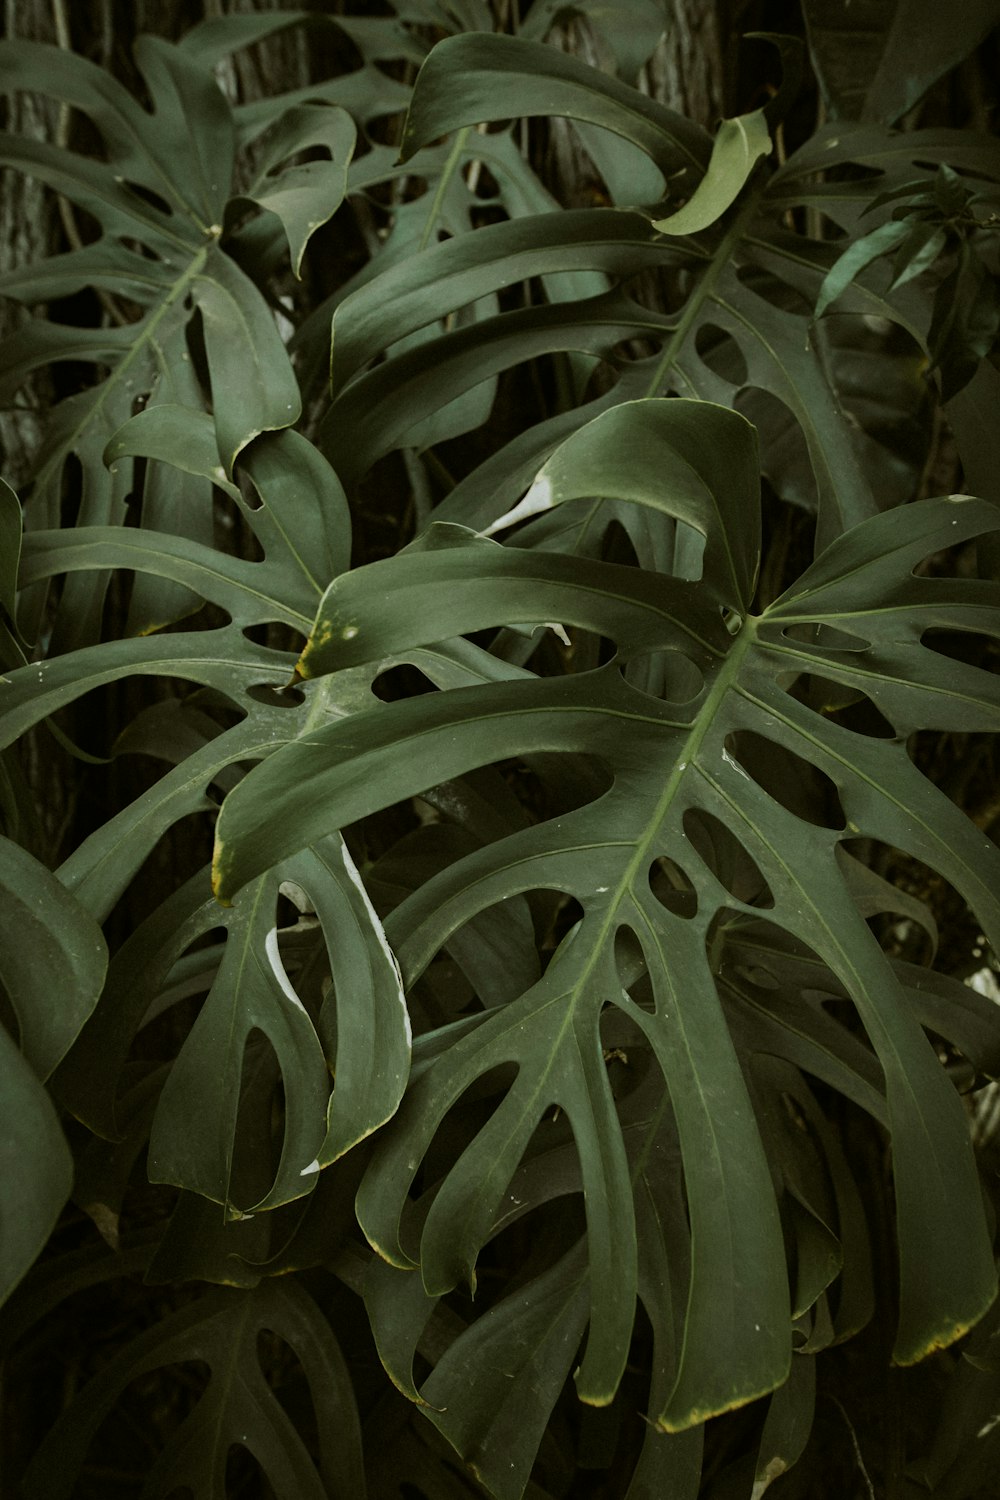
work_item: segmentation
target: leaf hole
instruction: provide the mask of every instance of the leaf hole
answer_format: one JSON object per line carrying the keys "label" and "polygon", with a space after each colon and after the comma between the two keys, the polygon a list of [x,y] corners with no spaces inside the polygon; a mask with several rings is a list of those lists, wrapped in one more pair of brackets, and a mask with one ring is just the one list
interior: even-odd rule
{"label": "leaf hole", "polygon": [[838,789],[832,778],[811,762],[778,742],[752,731],[738,731],[726,737],[725,749],[753,781],[784,809],[805,822],[821,828],[843,829],[847,821]]}
{"label": "leaf hole", "polygon": [[818,494],[814,473],[800,419],[786,403],[769,391],[750,385],[737,392],[732,404],[735,409],[759,430],[762,471],[780,498],[812,513],[817,509]]}
{"label": "leaf hole", "polygon": [[256,1349],[258,1363],[275,1398],[291,1421],[309,1453],[314,1457],[320,1450],[320,1434],[311,1387],[301,1360],[294,1347],[269,1327],[258,1330]]}
{"label": "leaf hole", "polygon": [[744,264],[737,268],[736,275],[742,286],[773,307],[785,313],[803,317],[811,317],[813,309],[811,302],[794,287],[763,268],[752,264]]}
{"label": "leaf hole", "polygon": [[781,633],[785,639],[829,650],[858,651],[869,649],[872,643],[868,640],[855,634],[822,622],[801,621],[786,626]]}
{"label": "leaf hole", "polygon": [[162,256],[156,249],[151,246],[133,238],[118,236],[118,243],[127,251],[151,262],[162,262]]}
{"label": "leaf hole", "polygon": [[911,570],[912,576],[923,578],[976,578],[980,575],[978,565],[977,539],[972,538],[947,546],[941,547],[927,554],[915,563]]}
{"label": "leaf hole", "polygon": [[630,658],[624,672],[624,677],[631,687],[657,700],[681,704],[697,698],[704,688],[704,675],[699,667],[681,652],[673,650],[659,650]]}
{"label": "leaf hole", "polygon": [[226,1461],[223,1496],[232,1497],[252,1494],[260,1500],[274,1500],[274,1492],[256,1456],[241,1441],[230,1445]]}
{"label": "leaf hole", "polygon": [[285,1127],[284,1088],[278,1057],[268,1035],[254,1026],[246,1036],[240,1073],[240,1094],[233,1131],[233,1156],[229,1187],[230,1202],[236,1207],[245,1210],[265,1197],[273,1184],[284,1141]]}
{"label": "leaf hole", "polygon": [[752,989],[763,992],[772,992],[780,989],[780,982],[773,972],[759,963],[752,963],[743,965],[735,965],[733,972],[746,984]]}
{"label": "leaf hole", "polygon": [[945,630],[931,628],[921,635],[921,644],[937,655],[971,666],[994,675],[1000,674],[1000,630],[995,638],[986,633],[967,630]]}
{"label": "leaf hole", "polygon": [[942,954],[942,967],[952,973],[966,965],[973,946],[984,947],[974,941],[980,934],[978,921],[956,889],[942,874],[905,851],[876,839],[850,839],[838,846],[845,857],[840,864],[862,916],[889,956],[922,965],[934,964],[941,934],[947,949]]}
{"label": "leaf hole", "polygon": [[172,217],[173,213],[172,205],[156,191],[140,183],[126,179],[119,185],[131,195],[166,217]]}
{"label": "leaf hole", "polygon": [[540,978],[541,971],[530,907],[522,894],[510,896],[481,911],[450,936],[446,945],[448,953],[455,960],[485,1009],[513,1002]]}
{"label": "leaf hole", "polygon": [[408,699],[436,691],[434,684],[417,668],[409,664],[400,664],[378,675],[373,681],[371,690],[374,696],[384,702],[391,702]]}
{"label": "leaf hole", "polygon": [[697,892],[686,872],[674,861],[665,856],[660,856],[652,862],[648,874],[651,892],[663,907],[674,915],[689,920],[696,916],[698,908]]}
{"label": "leaf hole", "polygon": [[896,739],[896,729],[868,695],[854,687],[839,683],[818,674],[805,673],[798,676],[788,689],[792,696],[804,703],[825,719],[864,737],[887,740]]}
{"label": "leaf hole", "polygon": [[583,919],[584,913],[583,907],[576,898],[566,895],[560,895],[554,910],[551,914],[546,931],[542,935],[540,946],[542,969],[544,973],[561,944]]}
{"label": "leaf hole", "polygon": [[276,708],[285,709],[297,707],[305,701],[305,693],[296,687],[275,686],[271,684],[255,684],[247,689],[247,696],[254,701],[263,705]]}
{"label": "leaf hole", "polygon": [[[502,1106],[517,1078],[519,1067],[516,1062],[507,1062],[487,1069],[469,1084],[441,1118],[423,1157],[421,1173],[416,1180],[431,1192],[435,1191],[465,1151]],[[428,1201],[420,1207],[425,1208],[430,1206]]]}
{"label": "leaf hole", "polygon": [[509,216],[499,203],[485,202],[473,205],[470,211],[470,222],[473,229],[477,229],[509,221]]}
{"label": "leaf hole", "polygon": [[[97,1468],[112,1452],[125,1471],[140,1475],[147,1473],[158,1452],[170,1444],[182,1423],[192,1414],[208,1390],[211,1374],[207,1361],[190,1359],[176,1361],[146,1372],[122,1387],[111,1411],[98,1428],[86,1450],[86,1468]],[[92,1352],[80,1350],[80,1358],[85,1361]]]}
{"label": "leaf hole", "polygon": [[734,899],[766,909],[774,906],[774,899],[769,886],[755,861],[737,837],[721,820],[699,808],[687,808],[683,816],[683,830],[690,844],[716,879]]}
{"label": "leaf hole", "polygon": [[695,339],[695,348],[699,357],[709,370],[736,386],[743,386],[749,381],[749,373],[745,357],[736,340],[717,324],[706,322],[699,326]]}
{"label": "leaf hole", "polygon": [[471,183],[473,193],[477,198],[488,201],[500,199],[500,189],[496,179],[490,169],[479,161],[474,178]]}

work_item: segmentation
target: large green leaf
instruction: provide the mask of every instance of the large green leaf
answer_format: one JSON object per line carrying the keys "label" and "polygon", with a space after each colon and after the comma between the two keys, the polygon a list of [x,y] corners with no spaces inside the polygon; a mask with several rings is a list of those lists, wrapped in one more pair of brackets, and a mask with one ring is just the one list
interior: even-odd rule
{"label": "large green leaf", "polygon": [[[387,706],[357,722],[332,725],[274,755],[227,798],[218,825],[215,880],[222,895],[232,894],[269,862],[315,836],[469,769],[511,756],[584,750],[609,766],[614,784],[598,801],[476,851],[423,887],[395,913],[390,931],[411,980],[464,921],[518,891],[555,886],[584,909],[539,982],[451,1045],[440,1063],[418,1073],[377,1153],[358,1202],[369,1238],[394,1263],[419,1265],[432,1294],[468,1278],[512,1176],[548,1105],[559,1105],[571,1119],[583,1175],[592,1287],[590,1336],[577,1384],[585,1400],[609,1401],[626,1358],[636,1290],[634,1208],[597,1026],[604,1005],[620,1006],[637,1026],[667,1081],[680,1135],[691,1224],[692,1269],[680,1370],[658,1420],[680,1429],[780,1384],[787,1372],[789,1316],[773,1190],[711,968],[718,914],[763,905],[770,920],[814,951],[855,1002],[883,1072],[893,1148],[901,1263],[901,1310],[895,1357],[905,1362],[961,1335],[993,1298],[995,1281],[963,1113],[845,879],[837,845],[853,837],[879,837],[939,870],[995,933],[998,852],[911,764],[904,737],[917,727],[997,728],[1000,698],[991,675],[942,657],[919,640],[926,628],[998,631],[997,596],[992,586],[917,578],[912,567],[935,549],[996,528],[994,509],[974,501],[913,505],[904,533],[888,515],[849,530],[784,597],[758,618],[747,612],[756,544],[752,433],[735,414],[703,412],[701,528],[707,536],[719,510],[747,518],[724,533],[742,560],[735,573],[725,547],[707,546],[700,585],[660,583],[661,619],[645,626],[643,573],[596,565],[573,582],[559,557],[533,554],[532,618],[575,620],[616,640],[619,656],[594,672],[449,692]],[[309,649],[328,671],[336,666],[335,634],[347,665],[408,628],[416,641],[517,619],[522,611],[492,584],[494,549],[468,547],[465,581],[431,593],[418,622],[403,592],[353,584],[351,625],[332,632],[322,608]],[[509,1092],[445,1178],[416,1243],[406,1228],[405,1198],[417,1164],[447,1111],[478,1076],[509,1063],[518,1070]],[[621,424],[634,412],[635,442],[617,425],[605,457],[642,498],[648,486],[639,434],[658,424],[664,447],[698,429],[701,407],[656,402],[615,413]],[[869,694],[898,732],[895,740],[873,740],[823,718],[788,690],[806,672]],[[684,655],[701,680],[659,703],[627,685],[620,663],[655,648]],[[562,502],[593,492],[599,419],[554,459]],[[792,811],[768,762],[780,743],[797,777],[818,776],[835,800]],[[636,1005],[618,977],[614,940],[624,931],[639,945],[651,984],[652,1010]],[[727,828],[752,876],[749,907],[704,832]],[[660,858],[668,858],[696,908],[656,899],[649,882]],[[690,525],[696,487],[674,494],[666,481],[660,503]],[[671,587],[693,590],[681,632],[669,608]],[[415,553],[387,566],[420,578],[434,554]],[[479,579],[483,611],[471,616]]]}
{"label": "large green leaf", "polygon": [[[353,1500],[366,1494],[357,1409],[344,1357],[323,1314],[305,1291],[286,1278],[247,1292],[214,1290],[167,1316],[134,1339],[101,1369],[60,1419],[36,1455],[25,1479],[25,1495],[53,1500],[69,1500],[100,1424],[112,1413],[126,1388],[141,1376],[189,1361],[207,1362],[211,1373],[208,1385],[143,1478],[142,1500],[161,1500],[184,1488],[204,1500],[225,1494],[227,1461],[233,1444],[252,1453],[279,1500]],[[318,1464],[267,1376],[267,1336],[274,1336],[289,1346],[305,1376],[318,1430]]]}
{"label": "large green leaf", "polygon": [[[350,487],[385,452],[408,441],[408,428],[497,371],[542,354],[573,349],[600,356],[620,374],[619,400],[672,391],[745,407],[764,430],[763,469],[783,494],[818,511],[819,546],[879,507],[870,475],[885,462],[882,413],[857,403],[857,362],[833,357],[826,336],[807,321],[830,267],[843,249],[799,229],[801,208],[828,214],[852,236],[872,227],[859,219],[875,192],[931,175],[926,163],[948,159],[966,171],[997,173],[995,144],[970,133],[931,130],[903,137],[873,126],[822,131],[770,179],[762,172],[725,228],[661,241],[661,266],[691,290],[669,316],[638,307],[623,291],[564,307],[534,305],[443,334],[416,352],[392,352],[394,330],[423,327],[521,277],[592,265],[621,283],[656,257],[646,235],[628,233],[629,218],[595,210],[562,215],[563,233],[555,217],[498,225],[426,250],[391,271],[383,307],[375,281],[342,301],[335,322],[333,403],[322,432],[327,450]],[[482,115],[537,108],[539,79],[546,76],[556,98],[561,86],[562,56],[542,47],[525,56],[523,91],[517,45],[500,38],[466,37],[440,45],[422,69],[408,120],[408,150]],[[460,485],[463,501],[482,491],[503,499],[522,460],[517,445],[531,444],[536,465],[581,415],[578,407],[541,425]],[[911,286],[900,307],[857,284],[839,309],[847,317],[898,321],[919,349],[930,314]],[[606,76],[572,62],[575,113],[590,90],[593,111],[626,107],[605,98]],[[657,351],[642,360],[622,354],[629,338],[647,339]],[[458,495],[447,501],[448,518],[482,526],[481,513],[462,515]],[[484,82],[493,67],[504,71],[505,89],[488,100]],[[922,384],[915,380],[905,390],[916,422],[923,399]],[[366,375],[355,372],[383,348],[391,357]],[[854,171],[853,162],[880,173],[876,189]],[[912,485],[920,466],[916,457],[895,483]],[[474,71],[467,77],[454,71],[467,54]],[[649,102],[636,92],[631,102],[640,113]]]}
{"label": "large green leaf", "polygon": [[[207,996],[166,1077],[152,1124],[149,1171],[154,1181],[169,1181],[224,1205],[232,1215],[277,1206],[314,1190],[318,1172],[390,1118],[402,1095],[409,1064],[409,1023],[397,969],[351,857],[340,839],[329,839],[273,869],[224,914],[213,901],[205,872],[185,884],[145,922],[115,956],[101,1004],[59,1073],[58,1093],[93,1129],[111,1137],[121,1130],[119,1092],[136,1035],[155,1016],[190,993]],[[260,1108],[280,1086],[282,1124],[274,1137],[268,1105],[264,1128],[248,1145],[241,1107],[254,1087]],[[278,900],[287,895],[302,913],[296,924],[279,926]],[[209,933],[217,933],[210,948],[190,948]],[[88,868],[83,878],[94,886],[101,871]],[[332,1095],[328,1069],[337,1075]]]}
{"label": "large green leaf", "polygon": [[[264,1198],[242,1207],[259,1211],[310,1192],[319,1171],[391,1117],[402,1095],[408,1069],[409,1023],[397,970],[357,872],[342,841],[333,838],[282,863],[244,892],[224,919],[227,940],[207,998],[164,1087],[151,1130],[149,1172],[153,1181],[170,1181],[230,1207],[233,1155],[249,1039],[257,1032],[271,1043],[284,1086],[284,1132],[274,1176]],[[289,892],[300,909],[312,915],[324,934],[333,989],[314,1023],[292,984],[282,957],[275,907],[280,892]],[[325,1051],[338,1079],[327,1111],[329,1093]],[[218,925],[218,916],[203,904],[195,921]]]}
{"label": "large green leaf", "polygon": [[[188,53],[152,37],[142,37],[135,48],[155,112],[149,113],[100,68],[64,50],[22,41],[5,42],[0,50],[0,87],[49,93],[92,118],[106,151],[103,161],[30,139],[7,135],[0,146],[5,163],[39,179],[96,218],[102,233],[94,243],[15,271],[0,283],[0,291],[28,305],[71,296],[87,286],[115,299],[119,327],[86,329],[40,320],[30,322],[18,333],[2,387],[11,395],[38,360],[74,359],[109,367],[106,375],[56,409],[50,438],[36,466],[29,514],[35,527],[59,524],[67,460],[73,456],[82,466],[79,518],[81,525],[122,525],[134,468],[127,460],[108,473],[100,459],[107,442],[149,396],[202,411],[205,399],[191,375],[186,340],[197,310],[207,359],[217,462],[231,479],[234,458],[259,434],[290,426],[301,414],[297,382],[270,310],[260,291],[220,245],[235,167],[235,130],[230,107],[209,70]],[[257,205],[282,221],[297,270],[308,236],[335,211],[343,196],[354,128],[342,110],[316,105],[299,107],[280,117],[243,207]],[[210,498],[205,486],[181,502],[162,490],[171,480],[153,473],[146,484],[141,523],[173,530],[200,543],[211,542]],[[106,572],[66,584],[56,640],[62,647],[98,639]],[[173,584],[148,586],[134,606],[139,628],[154,628],[189,611],[190,593]],[[288,157],[317,146],[328,150],[331,161],[287,166]]]}

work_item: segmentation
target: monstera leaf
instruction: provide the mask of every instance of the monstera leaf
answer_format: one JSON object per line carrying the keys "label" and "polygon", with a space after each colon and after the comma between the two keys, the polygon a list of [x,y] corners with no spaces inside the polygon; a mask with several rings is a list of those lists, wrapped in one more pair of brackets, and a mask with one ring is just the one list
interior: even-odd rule
{"label": "monstera leaf", "polygon": [[[995,1277],[963,1112],[892,966],[864,920],[871,906],[852,875],[851,840],[880,839],[939,871],[996,934],[997,851],[911,763],[905,739],[917,727],[997,728],[1000,700],[992,675],[944,657],[921,639],[927,630],[998,631],[995,587],[918,577],[913,570],[929,553],[996,528],[996,510],[974,500],[933,500],[853,526],[768,610],[751,613],[759,551],[757,468],[753,429],[734,413],[700,403],[644,401],[610,410],[559,447],[537,479],[553,508],[599,494],[690,526],[705,542],[700,579],[481,543],[411,552],[342,577],[327,590],[298,670],[306,680],[493,625],[555,620],[614,642],[614,654],[594,670],[437,692],[322,728],[273,754],[226,798],[216,831],[215,888],[227,899],[313,838],[451,777],[512,757],[557,771],[561,755],[588,754],[605,766],[612,784],[595,800],[480,847],[426,883],[395,911],[388,929],[409,984],[469,920],[519,894],[546,888],[575,899],[581,912],[537,981],[517,997],[440,1035],[381,1139],[357,1200],[369,1240],[392,1265],[419,1268],[428,1297],[475,1279],[475,1259],[503,1213],[512,1181],[553,1106],[570,1121],[586,1214],[589,1331],[576,1385],[585,1402],[610,1401],[626,1362],[639,1282],[637,1181],[607,1068],[618,1012],[657,1070],[662,1107],[647,1120],[643,1151],[652,1150],[668,1109],[682,1157],[690,1277],[676,1363],[655,1420],[674,1432],[779,1386],[789,1371],[792,1312],[777,1202],[742,1059],[717,985],[727,929],[741,912],[759,917],[815,958],[857,1009],[877,1067],[868,1076],[891,1134],[901,1274],[896,1359],[906,1363],[960,1336],[994,1297]],[[507,1080],[501,1097],[418,1212],[409,1197],[417,1169],[449,1112],[469,1088],[498,1069]],[[844,727],[809,705],[800,689],[809,678],[839,685],[876,704],[892,732],[882,739]],[[663,664],[658,698],[632,684],[633,664],[655,652]],[[682,1230],[666,1212],[668,1245]]]}
{"label": "monstera leaf", "polygon": [[[603,209],[521,218],[425,249],[343,299],[334,316],[333,399],[322,430],[325,448],[349,488],[381,455],[402,444],[414,423],[502,370],[555,351],[582,351],[601,358],[619,380],[612,391],[530,428],[481,469],[464,478],[445,502],[439,517],[483,529],[509,508],[525,482],[569,431],[614,402],[673,392],[732,405],[740,400],[763,431],[762,467],[781,492],[817,510],[819,546],[880,508],[869,478],[880,451],[859,410],[847,421],[857,365],[836,364],[810,317],[826,275],[845,247],[797,228],[806,215],[826,215],[848,238],[874,227],[858,219],[877,193],[917,179],[931,183],[938,160],[995,180],[1000,177],[996,143],[970,133],[925,130],[901,137],[878,125],[823,130],[776,172],[746,176],[768,136],[764,120],[732,121],[737,150],[719,142],[709,167],[709,137],[677,130],[674,119],[640,94],[544,47],[500,37],[470,36],[445,41],[430,55],[417,82],[404,139],[404,156],[447,129],[555,108],[620,135],[662,167],[675,189],[691,195],[683,215],[705,200],[715,207],[696,233],[658,233],[681,220],[646,209]],[[418,350],[393,353],[395,341],[524,278],[583,271],[607,276],[611,288],[567,305],[551,297],[442,334]],[[898,307],[867,285],[856,285],[840,307],[844,315],[901,322],[918,348],[931,314],[919,299]],[[655,267],[675,290],[676,311],[658,310],[630,295],[630,279]],[[655,352],[629,355],[638,339]],[[388,349],[391,357],[365,371],[365,365]],[[923,391],[914,382],[910,400],[918,409]]]}
{"label": "monstera leaf", "polygon": [[[191,881],[152,915],[116,956],[100,1006],[60,1074],[59,1093],[78,1115],[108,1137],[119,1132],[116,1095],[136,1032],[176,986],[190,945],[221,926],[225,939],[202,952],[186,991],[207,997],[166,1079],[153,1123],[151,1174],[240,1211],[280,1204],[312,1190],[318,1171],[384,1122],[399,1103],[409,1064],[409,1024],[394,959],[347,848],[338,838],[274,870],[230,913],[220,914],[205,876]],[[124,567],[176,582],[227,612],[231,623],[216,629],[105,643],[12,671],[2,684],[5,742],[90,690],[129,675],[174,676],[200,685],[241,717],[231,728],[176,698],[149,709],[119,738],[116,754],[147,753],[170,763],[165,775],[78,846],[58,872],[63,885],[88,913],[103,920],[166,831],[186,815],[216,811],[212,787],[230,787],[241,763],[258,759],[326,717],[353,711],[375,701],[357,686],[333,699],[323,690],[283,702],[279,690],[294,669],[295,653],[255,645],[243,631],[271,622],[305,637],[327,581],[347,566],[351,533],[342,491],[324,459],[297,433],[282,432],[257,439],[240,463],[254,503],[225,481],[261,545],[261,561],[234,559],[188,538],[109,526],[28,534],[22,554],[22,582]],[[110,449],[114,464],[136,453],[163,460],[180,457],[187,473],[204,476],[215,462],[212,422],[165,405],[148,409],[125,427]],[[241,1102],[250,1085],[285,1100],[281,1137],[240,1143]],[[286,970],[282,947],[303,943],[296,923],[288,933],[276,912],[280,894],[292,898],[308,931],[311,1014]],[[335,1067],[338,1081],[331,1096],[328,1069]]]}
{"label": "monstera leaf", "polygon": [[[53,1429],[25,1477],[25,1494],[57,1500],[70,1496],[95,1435],[129,1385],[140,1377],[194,1360],[208,1365],[208,1383],[144,1476],[141,1494],[148,1500],[159,1500],[184,1489],[201,1498],[225,1493],[229,1455],[234,1444],[253,1456],[279,1500],[345,1500],[366,1495],[358,1415],[344,1357],[322,1313],[304,1290],[287,1280],[267,1283],[250,1292],[215,1289],[163,1319],[122,1349],[89,1384]],[[290,1350],[305,1376],[320,1435],[318,1465],[269,1378],[281,1360],[268,1357],[269,1343]]]}
{"label": "monstera leaf", "polygon": [[[258,434],[291,426],[301,412],[297,382],[270,309],[261,291],[222,246],[226,224],[254,206],[275,217],[284,232],[296,272],[308,237],[335,212],[343,198],[354,139],[353,121],[336,106],[300,104],[272,111],[255,181],[234,198],[237,132],[231,108],[209,69],[183,49],[145,35],[136,45],[136,59],[152,101],[152,112],[142,108],[120,84],[79,55],[27,41],[5,42],[0,50],[0,87],[48,93],[90,117],[103,147],[103,160],[32,139],[6,136],[0,144],[0,159],[53,188],[97,221],[99,237],[70,251],[14,271],[0,281],[0,293],[29,306],[74,295],[88,286],[110,301],[113,326],[91,328],[28,320],[10,342],[2,389],[10,396],[39,364],[68,359],[107,368],[108,374],[59,406],[34,479],[32,521],[39,527],[59,525],[67,462],[73,457],[82,468],[79,520],[82,525],[122,525],[135,469],[129,460],[106,470],[101,458],[111,436],[147,401],[202,411],[206,398],[193,374],[188,342],[197,322],[204,348],[214,425],[212,481],[232,476],[234,459]],[[171,471],[151,465],[142,495],[142,525],[179,533],[207,546],[212,542],[211,484],[180,486]],[[106,573],[67,583],[58,640],[67,646],[98,639]],[[133,629],[152,630],[198,607],[192,592],[164,579],[146,579],[131,602]],[[298,166],[293,159],[304,150],[323,152],[323,159]]]}

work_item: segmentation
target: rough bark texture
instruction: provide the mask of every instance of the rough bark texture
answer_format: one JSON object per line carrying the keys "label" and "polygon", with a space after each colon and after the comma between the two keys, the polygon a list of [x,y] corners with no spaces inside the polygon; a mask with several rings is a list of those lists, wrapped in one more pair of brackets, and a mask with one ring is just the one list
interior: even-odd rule
{"label": "rough bark texture", "polygon": [[650,94],[710,130],[726,114],[725,75],[719,0],[669,0],[668,28],[647,67]]}
{"label": "rough bark texture", "polygon": [[[13,170],[0,169],[0,274],[51,253],[58,233],[58,218],[51,197],[41,185]],[[42,437],[44,412],[48,404],[50,384],[44,373],[32,379],[17,396],[15,405],[0,411],[0,466],[7,481],[16,488],[25,482]],[[55,31],[49,0],[4,0],[4,35],[28,40],[55,42]],[[12,98],[6,107],[4,128],[37,139],[51,139],[56,126],[56,109],[45,100],[26,94]],[[0,300],[0,344],[30,315],[15,304]]]}

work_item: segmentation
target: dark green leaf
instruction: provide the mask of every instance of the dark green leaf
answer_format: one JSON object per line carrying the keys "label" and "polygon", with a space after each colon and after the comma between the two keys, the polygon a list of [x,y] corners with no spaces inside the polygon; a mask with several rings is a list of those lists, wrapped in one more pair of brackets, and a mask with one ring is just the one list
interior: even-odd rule
{"label": "dark green leaf", "polygon": [[11,840],[0,838],[0,885],[4,896],[0,908],[0,976],[18,1021],[22,1051],[30,1067],[44,1080],[66,1052],[98,1000],[107,962],[107,950],[101,930],[88,912],[81,907],[59,879]]}
{"label": "dark green leaf", "polygon": [[664,218],[653,221],[653,227],[662,233],[673,235],[695,234],[716,222],[736,200],[759,160],[771,153],[772,145],[764,110],[758,110],[749,114],[722,121],[713,142],[712,154],[705,175],[686,205]]}
{"label": "dark green leaf", "polygon": [[[365,1489],[357,1411],[343,1356],[322,1313],[306,1292],[286,1278],[246,1292],[212,1291],[160,1321],[129,1343],[101,1370],[62,1416],[35,1457],[25,1480],[25,1495],[42,1500],[68,1500],[99,1426],[113,1410],[128,1385],[139,1377],[183,1361],[204,1360],[211,1369],[210,1383],[144,1477],[143,1500],[164,1500],[182,1487],[202,1496],[223,1492],[230,1446],[243,1446],[256,1458],[279,1500],[363,1500]],[[270,1332],[290,1345],[304,1372],[316,1416],[320,1449],[319,1468],[263,1373],[259,1341]]]}
{"label": "dark green leaf", "polygon": [[683,175],[682,183],[693,185],[707,165],[710,152],[707,134],[682,116],[571,56],[534,42],[511,37],[474,34],[446,39],[434,49],[420,71],[404,130],[402,154],[405,159],[434,138],[469,124],[528,115],[560,115],[602,126],[643,149],[668,178]]}
{"label": "dark green leaf", "polygon": [[70,1192],[73,1180],[73,1161],[59,1125],[58,1114],[35,1072],[4,1029],[0,1025],[0,1081],[4,1102],[4,1121],[0,1134],[0,1305],[4,1302],[41,1253]]}

